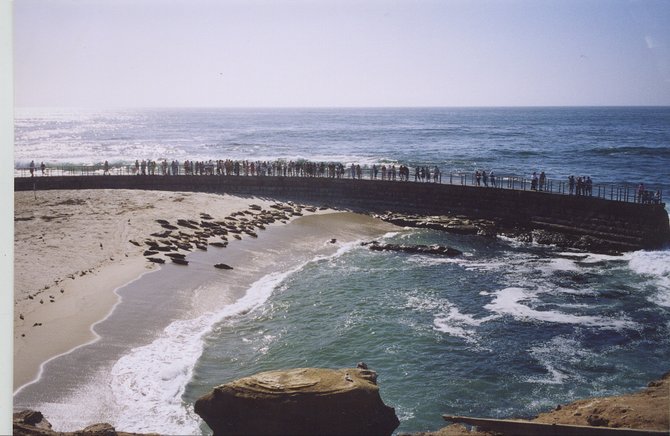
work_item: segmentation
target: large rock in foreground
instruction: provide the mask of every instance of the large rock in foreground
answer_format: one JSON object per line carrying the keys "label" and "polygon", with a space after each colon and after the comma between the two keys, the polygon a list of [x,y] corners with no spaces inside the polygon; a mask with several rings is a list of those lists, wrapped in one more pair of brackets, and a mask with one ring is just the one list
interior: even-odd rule
{"label": "large rock in foreground", "polygon": [[218,386],[211,392],[196,401],[195,410],[217,435],[235,434],[246,435],[389,435],[400,425],[394,409],[384,404],[379,394],[375,371],[354,368],[335,370],[329,369],[301,368],[261,373]]}

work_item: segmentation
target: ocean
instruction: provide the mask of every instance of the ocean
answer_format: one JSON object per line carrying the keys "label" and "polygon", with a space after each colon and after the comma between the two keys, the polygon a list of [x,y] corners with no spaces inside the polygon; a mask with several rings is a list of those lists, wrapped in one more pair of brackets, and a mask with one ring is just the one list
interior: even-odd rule
{"label": "ocean", "polygon": [[[106,343],[104,322],[95,327],[102,340],[50,362],[38,383],[15,394],[16,403],[41,410],[59,431],[83,427],[78,420],[106,421],[125,431],[155,431],[168,434],[208,434],[209,430],[192,412],[193,401],[216,385],[261,371],[297,367],[350,367],[363,360],[378,373],[382,398],[400,417],[399,432],[435,430],[444,425],[441,414],[493,417],[529,417],[578,398],[633,392],[670,369],[670,248],[611,256],[575,252],[502,238],[493,241],[472,236],[398,227],[381,235],[383,241],[451,245],[465,254],[451,259],[370,251],[354,240],[304,256],[308,250],[289,250],[280,262],[213,312],[168,311],[159,329],[155,324],[128,344]],[[222,159],[333,161],[369,165],[385,163],[439,166],[443,173],[472,173],[477,169],[527,177],[543,170],[551,180],[567,180],[568,175],[589,176],[597,183],[644,183],[648,188],[670,193],[670,107],[579,108],[223,109],[70,110],[24,109],[16,111],[14,165],[24,169],[31,160],[48,166],[101,164],[126,165],[138,159],[197,160]],[[86,354],[90,360],[114,347],[88,380],[73,382],[59,394],[40,399],[38,388]],[[213,277],[177,282],[172,269],[166,268],[142,277],[129,286],[142,286],[142,280],[164,280],[174,287],[175,300],[187,306],[199,291],[219,286]],[[129,290],[113,316],[130,317]],[[100,383],[110,387],[102,399],[95,395]],[[83,415],[80,405],[100,404]],[[251,252],[271,243],[245,246]]]}

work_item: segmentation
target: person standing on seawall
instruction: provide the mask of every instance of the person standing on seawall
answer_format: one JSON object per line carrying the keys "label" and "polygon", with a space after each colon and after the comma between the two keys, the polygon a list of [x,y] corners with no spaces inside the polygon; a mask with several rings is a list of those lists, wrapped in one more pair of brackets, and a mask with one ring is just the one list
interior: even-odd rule
{"label": "person standing on seawall", "polygon": [[31,177],[34,177],[35,165],[35,164],[34,160],[30,162],[29,168]]}

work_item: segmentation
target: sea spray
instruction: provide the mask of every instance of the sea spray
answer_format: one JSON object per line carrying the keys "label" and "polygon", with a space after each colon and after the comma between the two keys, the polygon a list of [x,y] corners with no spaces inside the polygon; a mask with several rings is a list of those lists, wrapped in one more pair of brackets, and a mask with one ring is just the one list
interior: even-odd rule
{"label": "sea spray", "polygon": [[659,251],[638,251],[624,255],[629,261],[629,268],[646,279],[647,283],[642,282],[641,285],[650,285],[653,289],[649,297],[649,301],[664,307],[670,307],[670,249]]}

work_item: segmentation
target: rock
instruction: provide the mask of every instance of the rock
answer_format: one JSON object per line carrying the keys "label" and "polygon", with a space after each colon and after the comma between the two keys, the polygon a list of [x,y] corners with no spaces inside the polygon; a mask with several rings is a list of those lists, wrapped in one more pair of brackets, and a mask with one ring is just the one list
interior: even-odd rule
{"label": "rock", "polygon": [[228,265],[223,263],[218,263],[220,264],[215,264],[214,267],[220,269],[231,270],[234,268]]}
{"label": "rock", "polygon": [[364,245],[368,245],[370,250],[377,251],[393,251],[414,254],[428,254],[452,257],[458,256],[462,254],[461,251],[448,246],[432,245],[429,246],[425,245],[411,245],[389,244],[383,244],[373,241],[374,242]]}
{"label": "rock", "polygon": [[[13,414],[13,434],[16,436],[142,436],[141,434],[118,431],[111,425],[106,423],[94,424],[87,427],[82,430],[71,432],[57,432],[52,430],[52,426],[43,416],[39,411],[25,410]],[[144,436],[159,436],[155,433],[149,433]]]}
{"label": "rock", "polygon": [[24,411],[17,412],[13,414],[13,419],[14,423],[26,424],[41,429],[46,429],[48,430],[52,428],[52,426],[44,417],[41,412],[37,411],[29,410],[22,410]]}
{"label": "rock", "polygon": [[188,261],[182,258],[179,258],[171,257],[172,262],[181,265],[188,265],[189,263]]}
{"label": "rock", "polygon": [[609,420],[598,415],[590,415],[586,418],[587,422],[590,426],[607,427],[609,423]]}
{"label": "rock", "polygon": [[159,264],[164,264],[165,262],[165,260],[161,258],[159,258],[147,257],[146,259],[147,261]]}
{"label": "rock", "polygon": [[82,433],[87,434],[93,434],[97,436],[115,436],[118,434],[115,429],[111,424],[105,423],[99,423],[88,426],[82,430]]}
{"label": "rock", "polygon": [[374,371],[355,368],[334,370],[330,369],[300,368],[287,370],[264,372],[216,387],[213,391],[198,399],[195,404],[195,412],[203,418],[216,435],[239,434],[290,435],[363,435],[367,434],[390,435],[400,424],[393,408],[386,406],[381,399]]}

